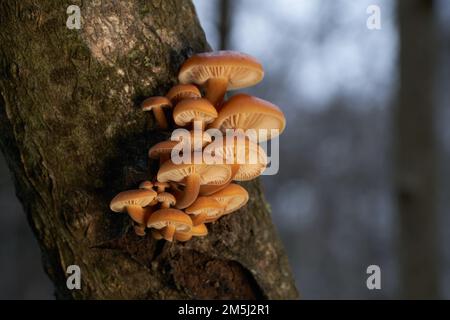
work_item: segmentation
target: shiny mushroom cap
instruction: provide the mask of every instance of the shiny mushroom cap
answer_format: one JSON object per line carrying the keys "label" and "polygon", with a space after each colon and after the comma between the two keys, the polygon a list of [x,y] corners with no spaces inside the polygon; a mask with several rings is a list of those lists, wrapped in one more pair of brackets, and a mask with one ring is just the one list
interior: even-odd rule
{"label": "shiny mushroom cap", "polygon": [[231,183],[225,188],[210,196],[219,202],[224,208],[224,214],[228,214],[239,209],[245,205],[248,201],[249,197],[248,192],[244,188],[239,185]]}
{"label": "shiny mushroom cap", "polygon": [[161,155],[170,155],[174,147],[178,145],[180,143],[177,141],[166,140],[158,143],[154,145],[149,149],[148,154],[149,158],[153,159],[157,159],[161,157]]}
{"label": "shiny mushroom cap", "polygon": [[189,232],[192,228],[192,220],[187,214],[182,211],[176,209],[170,208],[165,208],[156,211],[151,215],[147,222],[147,227],[157,229],[162,229],[168,226],[174,226],[176,231]]}
{"label": "shiny mushroom cap", "polygon": [[264,73],[262,66],[256,59],[248,55],[242,53],[231,51],[219,51],[217,52],[210,52],[197,54],[187,59],[181,68],[178,76],[180,83],[194,83],[199,85],[203,85],[210,79],[215,78],[226,79],[227,83],[227,90],[237,89],[251,86],[256,84],[263,79]]}
{"label": "shiny mushroom cap", "polygon": [[182,100],[187,99],[197,98],[201,98],[201,94],[199,89],[194,85],[190,84],[179,84],[174,86],[169,90],[169,91],[166,96],[172,103],[174,105],[175,105]]}
{"label": "shiny mushroom cap", "polygon": [[144,207],[148,205],[153,201],[157,194],[154,190],[139,189],[134,190],[130,190],[122,192],[115,196],[111,201],[110,205],[110,209],[115,212],[124,212],[128,206],[135,206]]}
{"label": "shiny mushroom cap", "polygon": [[[240,129],[244,130],[253,129],[257,131],[259,141],[264,141],[281,134],[285,127],[286,121],[283,112],[275,105],[267,101],[245,94],[237,94],[228,100],[223,106],[214,122],[210,126],[221,130],[225,132],[226,129]],[[257,130],[262,129],[267,130],[267,136],[264,135]],[[272,133],[270,129],[275,129],[277,132]]]}
{"label": "shiny mushroom cap", "polygon": [[153,183],[149,181],[144,181],[140,183],[139,188],[140,189],[153,190]]}
{"label": "shiny mushroom cap", "polygon": [[221,158],[224,163],[233,164],[238,166],[238,170],[234,173],[233,180],[242,181],[248,181],[260,176],[267,166],[268,161],[266,152],[258,144],[247,138],[243,139],[235,139],[232,141],[224,140],[223,146],[212,150],[217,156]]}
{"label": "shiny mushroom cap", "polygon": [[205,214],[207,218],[212,218],[217,217],[223,214],[224,208],[222,204],[215,199],[211,197],[206,197],[202,196],[198,197],[192,205],[185,209],[185,213],[196,215]]}
{"label": "shiny mushroom cap", "polygon": [[176,164],[169,160],[164,163],[160,168],[157,175],[157,180],[161,182],[167,182],[171,181],[183,184],[185,178],[193,174],[198,174],[200,177],[200,185],[207,184],[223,184],[230,178],[231,174],[230,166],[226,164],[215,164],[211,165],[207,164]]}
{"label": "shiny mushroom cap", "polygon": [[156,97],[151,97],[146,99],[142,102],[141,107],[143,111],[150,111],[154,109],[155,108],[161,108],[172,107],[171,101],[167,98],[162,96],[154,96]]}
{"label": "shiny mushroom cap", "polygon": [[202,98],[197,99],[186,99],[179,102],[174,109],[173,113],[173,117],[176,124],[180,126],[185,126],[195,121],[199,121],[204,124],[208,124],[214,121],[217,116],[217,112],[213,105],[207,100]]}
{"label": "shiny mushroom cap", "polygon": [[176,240],[184,242],[190,240],[193,236],[198,237],[203,237],[207,235],[208,234],[208,230],[205,224],[200,224],[196,226],[193,226],[190,232],[176,232],[174,236]]}
{"label": "shiny mushroom cap", "polygon": [[157,201],[163,204],[163,207],[168,208],[171,206],[175,205],[176,201],[175,197],[171,194],[167,192],[160,192],[156,197]]}

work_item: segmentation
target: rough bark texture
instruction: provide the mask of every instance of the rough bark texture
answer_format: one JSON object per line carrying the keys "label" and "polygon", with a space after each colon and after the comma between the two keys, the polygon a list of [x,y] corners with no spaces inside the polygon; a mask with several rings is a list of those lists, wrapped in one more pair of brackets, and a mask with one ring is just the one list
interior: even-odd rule
{"label": "rough bark texture", "polygon": [[[154,143],[168,137],[168,132],[155,131],[154,118],[139,111],[138,104],[144,97],[164,94],[175,81],[179,65],[192,53],[210,50],[192,4],[186,0],[106,1],[1,0],[0,6],[0,145],[14,174],[17,192],[41,247],[46,271],[55,284],[57,298],[93,298],[142,299],[194,298],[297,298],[297,293],[286,256],[276,234],[258,181],[244,184],[252,197],[246,208],[235,214],[225,217],[211,227],[208,237],[183,244],[154,241],[149,234],[143,238],[135,236],[128,216],[109,212],[109,200],[119,191],[135,187],[139,181],[154,176],[157,163],[147,164],[147,150]],[[80,265],[82,272],[82,289],[70,291],[66,287],[66,267],[72,264]],[[83,19],[81,30],[70,30],[65,27],[67,7],[72,4],[80,5]]]}
{"label": "rough bark texture", "polygon": [[433,90],[435,51],[435,42],[432,0],[413,0],[411,1],[399,1],[398,13],[400,33],[400,87],[399,102],[395,110],[394,124],[396,143],[394,147],[396,157],[395,168],[395,188],[399,214],[400,236],[400,278],[403,298],[438,298],[438,271],[439,267],[437,248],[436,204],[436,157],[435,138],[433,120]]}

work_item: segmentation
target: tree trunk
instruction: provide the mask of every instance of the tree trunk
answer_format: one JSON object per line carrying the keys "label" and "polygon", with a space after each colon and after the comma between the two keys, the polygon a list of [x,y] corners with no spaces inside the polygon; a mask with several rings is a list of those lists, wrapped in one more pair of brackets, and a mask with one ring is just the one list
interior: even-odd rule
{"label": "tree trunk", "polygon": [[436,215],[436,156],[433,119],[433,85],[434,53],[435,43],[434,37],[432,0],[414,0],[412,1],[399,1],[398,11],[400,35],[400,85],[399,102],[395,110],[394,124],[395,136],[395,188],[399,213],[400,239],[400,285],[403,291],[402,298],[435,298],[438,294],[438,267]]}
{"label": "tree trunk", "polygon": [[[170,243],[153,240],[149,234],[143,238],[135,236],[127,215],[109,212],[109,202],[117,192],[136,187],[139,181],[155,177],[157,163],[147,164],[147,150],[153,143],[169,137],[169,132],[156,131],[153,117],[140,111],[138,106],[144,97],[164,94],[176,81],[177,72],[181,64],[190,54],[210,50],[192,4],[185,0],[96,1],[2,0],[0,5],[0,146],[14,175],[17,193],[41,247],[45,269],[55,285],[57,298],[93,299],[250,298],[288,299],[298,297],[285,253],[275,231],[258,181],[244,184],[251,196],[247,207],[211,225],[209,236],[184,243]],[[68,290],[66,286],[66,268],[73,264],[80,266],[82,274],[82,290]],[[72,4],[81,6],[82,21],[81,30],[69,30],[65,25],[67,17],[66,8]]]}

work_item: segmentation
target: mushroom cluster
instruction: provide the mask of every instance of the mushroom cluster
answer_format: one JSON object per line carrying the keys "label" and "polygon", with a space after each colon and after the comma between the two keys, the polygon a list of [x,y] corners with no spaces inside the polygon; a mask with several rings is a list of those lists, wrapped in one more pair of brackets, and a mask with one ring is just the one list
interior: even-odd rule
{"label": "mushroom cluster", "polygon": [[[142,236],[146,234],[146,228],[150,228],[152,236],[156,239],[187,241],[194,237],[206,236],[208,232],[206,225],[245,206],[249,199],[249,194],[244,188],[232,181],[248,181],[260,176],[267,166],[267,155],[259,143],[270,139],[281,133],[285,126],[285,118],[283,112],[272,103],[246,94],[236,94],[224,102],[226,91],[252,86],[261,81],[264,75],[262,65],[254,58],[248,55],[231,51],[219,51],[194,55],[185,61],[178,75],[179,83],[170,89],[165,97],[150,97],[142,102],[142,111],[152,111],[158,126],[162,129],[168,129],[171,125],[167,119],[163,108],[171,110],[174,126],[189,129],[189,134],[179,136],[172,134],[171,140],[162,141],[151,147],[148,152],[149,158],[159,161],[159,168],[155,181],[143,181],[136,190],[128,190],[120,193],[112,199],[110,207],[113,212],[126,212],[134,222],[135,234]],[[192,161],[179,163],[173,159],[174,152],[191,156]],[[205,161],[205,154],[221,161]],[[208,133],[211,129],[220,134],[220,139]],[[257,135],[249,136],[242,133],[252,130]],[[234,135],[228,140],[230,130]],[[199,153],[201,159],[195,159]]]}

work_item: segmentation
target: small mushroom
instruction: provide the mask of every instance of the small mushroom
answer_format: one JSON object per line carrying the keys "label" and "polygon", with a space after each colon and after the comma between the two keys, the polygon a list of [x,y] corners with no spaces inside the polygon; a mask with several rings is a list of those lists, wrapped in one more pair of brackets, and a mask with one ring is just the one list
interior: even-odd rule
{"label": "small mushroom", "polygon": [[201,94],[199,89],[194,85],[190,84],[179,84],[174,86],[169,90],[169,91],[166,96],[171,102],[174,106],[179,102],[182,100],[186,99],[197,98],[201,98]]}
{"label": "small mushroom", "polygon": [[153,183],[149,181],[144,181],[140,183],[139,188],[140,189],[153,190]]}
{"label": "small mushroom", "polygon": [[165,192],[166,189],[170,187],[170,184],[166,182],[160,182],[158,181],[154,183],[154,185],[157,189],[157,193],[159,194],[160,193]]}
{"label": "small mushroom", "polygon": [[181,68],[178,77],[181,84],[193,83],[206,87],[206,97],[216,108],[220,105],[227,90],[233,90],[248,87],[256,84],[263,79],[264,73],[262,66],[256,59],[248,55],[242,53],[230,51],[220,51],[216,52],[212,52],[196,54],[185,61]]}
{"label": "small mushroom", "polygon": [[204,223],[207,219],[218,218],[224,213],[224,206],[219,202],[213,198],[209,197],[198,197],[192,205],[185,209],[185,212],[189,214],[194,216],[192,219],[194,226]]}
{"label": "small mushroom", "polygon": [[195,122],[200,123],[200,129],[204,130],[206,124],[212,123],[217,116],[217,112],[213,105],[207,100],[202,98],[197,99],[186,99],[179,102],[174,109],[173,113],[173,117],[176,124],[180,126],[186,126],[191,123],[194,124]]}
{"label": "small mushroom", "polygon": [[221,164],[210,165],[201,163],[199,164],[176,164],[169,160],[162,164],[157,175],[157,180],[160,182],[167,182],[171,181],[180,183],[185,185],[184,191],[176,193],[176,208],[183,209],[191,205],[196,200],[201,185],[206,184],[219,185],[224,183],[231,177],[231,170],[229,165]]}
{"label": "small mushroom", "polygon": [[135,190],[130,190],[122,192],[115,196],[111,201],[110,205],[110,209],[115,212],[127,212],[130,217],[137,223],[140,228],[142,235],[142,226],[145,230],[145,225],[147,220],[151,213],[152,209],[150,207],[146,207],[153,201],[157,195],[155,191],[151,190],[141,189]]}
{"label": "small mushroom", "polygon": [[[241,129],[245,131],[249,129],[254,129],[258,135],[258,141],[261,142],[272,138],[280,134],[284,130],[286,121],[283,112],[275,105],[267,101],[245,94],[237,94],[224,103],[222,108],[220,111],[218,116],[210,126],[210,127],[219,129],[224,132],[228,129]],[[267,130],[267,135],[264,135],[257,130],[262,129]],[[272,128],[278,131],[273,133],[271,133]]]}
{"label": "small mushroom", "polygon": [[153,111],[153,113],[158,124],[161,129],[167,129],[168,125],[166,117],[164,113],[163,108],[167,108],[172,107],[172,105],[169,99],[165,97],[159,96],[155,97],[151,97],[144,100],[141,105],[143,111]]}
{"label": "small mushroom", "polygon": [[190,232],[192,228],[192,220],[187,214],[182,211],[176,209],[170,208],[164,208],[154,212],[149,218],[147,223],[147,227],[152,228],[159,230],[164,239],[168,241],[173,241],[174,234],[178,231],[183,232]]}
{"label": "small mushroom", "polygon": [[207,235],[208,234],[208,230],[205,224],[198,224],[200,225],[193,226],[190,232],[176,232],[174,236],[174,238],[178,241],[184,242],[190,240],[193,236],[198,237],[202,237]]}
{"label": "small mushroom", "polygon": [[210,196],[208,196],[216,200],[223,206],[224,210],[223,215],[231,213],[241,208],[248,202],[249,196],[247,190],[241,186],[237,184],[231,183],[225,188]]}
{"label": "small mushroom", "polygon": [[156,198],[161,204],[161,208],[170,208],[170,207],[175,205],[176,204],[176,200],[174,196],[171,194],[167,192],[160,192],[156,197]]}
{"label": "small mushroom", "polygon": [[170,159],[172,150],[180,143],[177,141],[167,140],[158,143],[154,145],[149,149],[148,154],[149,158],[153,159],[157,159],[159,158],[161,165],[165,162]]}

